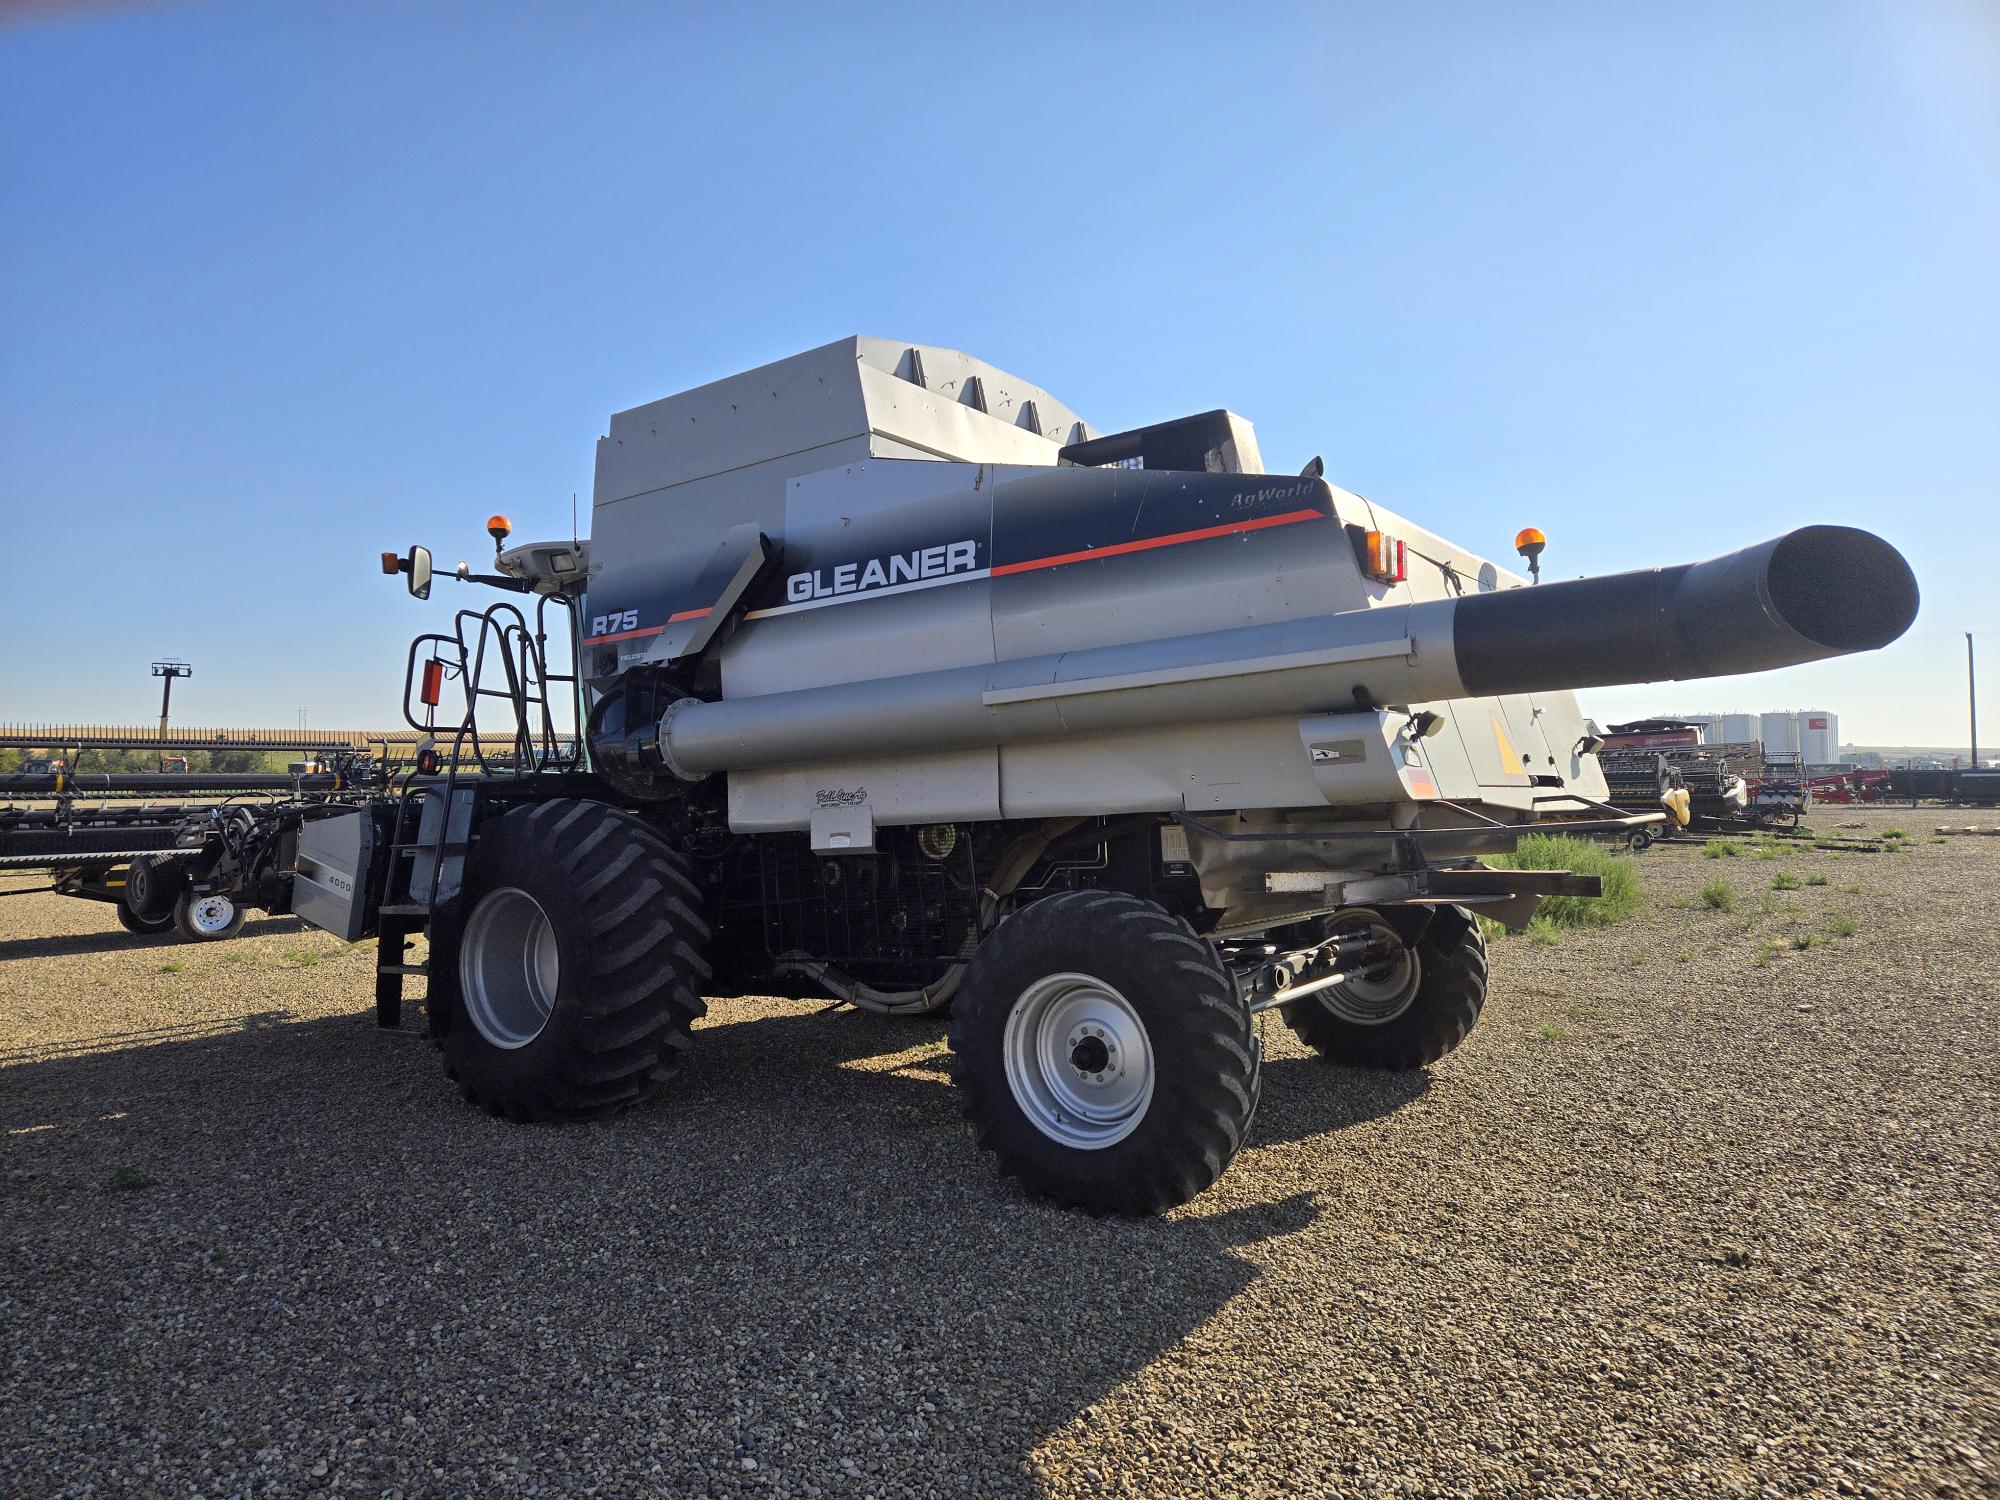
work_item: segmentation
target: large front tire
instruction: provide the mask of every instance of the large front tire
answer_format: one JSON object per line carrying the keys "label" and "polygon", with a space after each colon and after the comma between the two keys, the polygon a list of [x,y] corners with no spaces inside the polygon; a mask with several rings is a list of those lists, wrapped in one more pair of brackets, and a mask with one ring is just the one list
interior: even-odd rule
{"label": "large front tire", "polygon": [[985,939],[966,971],[952,1010],[951,1043],[963,1111],[976,1143],[1029,1192],[1094,1212],[1149,1216],[1186,1202],[1214,1183],[1242,1146],[1259,1100],[1261,1055],[1247,1008],[1212,947],[1155,904],[1122,894],[1085,892],[1052,896],[1016,912]]}
{"label": "large front tire", "polygon": [[708,938],[697,889],[680,854],[653,828],[625,812],[597,802],[563,799],[505,813],[487,822],[467,863],[460,923],[433,938],[432,986],[452,1008],[442,1045],[448,1070],[469,1100],[498,1116],[519,1121],[581,1120],[611,1114],[649,1097],[673,1077],[690,1042],[689,1028],[705,1011],[698,992],[710,972],[700,953]]}
{"label": "large front tire", "polygon": [[1398,939],[1395,957],[1347,982],[1293,1002],[1282,1013],[1293,1032],[1327,1061],[1341,1065],[1402,1072],[1430,1065],[1451,1052],[1468,1036],[1479,1018],[1487,992],[1487,959],[1484,939],[1472,914],[1460,906],[1437,907],[1416,943],[1406,946],[1384,917],[1369,911],[1345,912],[1322,921],[1325,936],[1362,927]]}

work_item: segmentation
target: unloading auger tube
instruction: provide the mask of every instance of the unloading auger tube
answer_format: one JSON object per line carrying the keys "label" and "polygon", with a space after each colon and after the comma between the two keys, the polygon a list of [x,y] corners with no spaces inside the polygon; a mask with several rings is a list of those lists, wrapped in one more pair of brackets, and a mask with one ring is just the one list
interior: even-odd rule
{"label": "unloading auger tube", "polygon": [[661,760],[681,778],[797,762],[805,745],[816,759],[855,755],[930,753],[1211,719],[1244,718],[1747,673],[1879,648],[1898,638],[1915,618],[1919,591],[1907,562],[1888,542],[1857,528],[1816,525],[1704,562],[978,665],[719,701],[682,698],[667,706],[657,729]]}

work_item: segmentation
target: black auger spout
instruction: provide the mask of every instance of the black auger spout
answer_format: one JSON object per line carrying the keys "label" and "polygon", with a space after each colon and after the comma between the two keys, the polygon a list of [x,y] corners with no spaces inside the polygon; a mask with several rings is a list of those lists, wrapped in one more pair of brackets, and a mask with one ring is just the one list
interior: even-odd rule
{"label": "black auger spout", "polygon": [[1722,676],[1773,669],[1886,646],[1907,631],[1919,607],[1919,589],[1908,563],[1890,544],[1869,532],[1843,526],[1813,525],[1708,561],[1469,596],[1456,602],[1452,633],[1457,667],[1467,693],[1480,696]]}

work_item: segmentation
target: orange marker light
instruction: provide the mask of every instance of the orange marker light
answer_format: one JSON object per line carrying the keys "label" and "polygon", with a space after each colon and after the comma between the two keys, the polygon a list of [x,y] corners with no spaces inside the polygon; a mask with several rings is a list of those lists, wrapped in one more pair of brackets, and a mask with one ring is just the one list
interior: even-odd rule
{"label": "orange marker light", "polygon": [[503,542],[511,532],[511,523],[505,515],[496,514],[488,518],[487,530],[494,539],[497,547]]}
{"label": "orange marker light", "polygon": [[1539,582],[1539,558],[1546,545],[1546,537],[1538,528],[1528,527],[1518,532],[1515,541],[1516,550],[1529,563],[1532,581]]}
{"label": "orange marker light", "polygon": [[1392,583],[1404,581],[1407,576],[1405,544],[1388,533],[1370,530],[1364,538],[1364,572],[1381,582]]}
{"label": "orange marker light", "polygon": [[397,553],[385,551],[381,555],[381,562],[382,572],[386,575],[393,576],[401,571],[401,559]]}
{"label": "orange marker light", "polygon": [[420,691],[420,700],[427,705],[435,708],[440,703],[443,672],[442,662],[434,658],[425,662]]}

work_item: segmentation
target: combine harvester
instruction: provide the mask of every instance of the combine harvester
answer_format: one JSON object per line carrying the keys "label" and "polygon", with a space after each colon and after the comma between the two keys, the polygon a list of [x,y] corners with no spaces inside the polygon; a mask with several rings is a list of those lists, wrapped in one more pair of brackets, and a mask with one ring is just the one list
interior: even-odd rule
{"label": "combine harvester", "polygon": [[[342,938],[379,937],[378,1020],[399,1025],[405,977],[425,976],[427,1025],[468,1099],[515,1121],[590,1119],[647,1098],[674,1077],[705,996],[824,993],[888,1015],[950,1011],[956,1082],[976,1140],[1031,1191],[1092,1210],[1157,1213],[1206,1189],[1243,1144],[1262,1081],[1254,1016],[1275,1008],[1320,1055],[1346,1065],[1407,1070],[1437,1061],[1466,1038],[1485,1003],[1488,963],[1476,914],[1521,925],[1546,894],[1595,894],[1594,879],[1482,864],[1532,830],[1624,833],[1660,819],[1613,809],[1572,688],[1747,672],[1884,646],[1909,626],[1918,588],[1897,551],[1861,530],[1815,525],[1705,563],[1537,586],[1319,477],[1265,474],[1250,424],[1223,410],[1101,437],[1047,392],[960,353],[858,337],[617,415],[599,445],[591,538],[511,547],[497,516],[495,584],[517,595],[412,644],[405,715],[428,728],[448,689],[459,703],[437,735],[438,774],[299,831],[294,910]],[[427,596],[431,555],[416,546],[384,562]],[[579,747],[550,729],[571,707],[588,728]],[[478,710],[503,706],[510,719],[494,741]]]}

